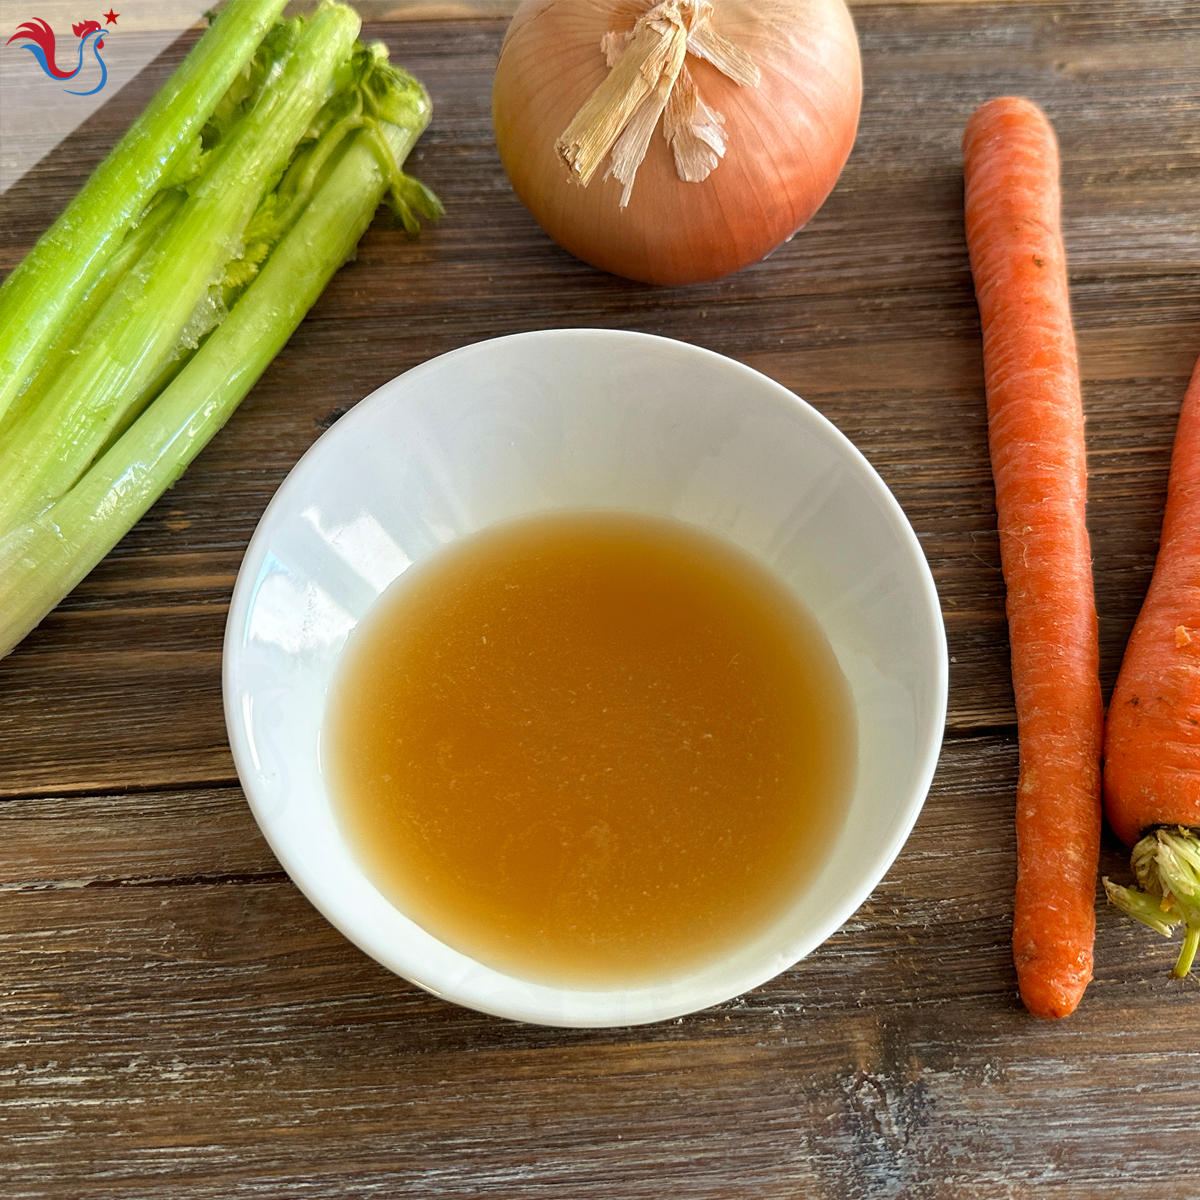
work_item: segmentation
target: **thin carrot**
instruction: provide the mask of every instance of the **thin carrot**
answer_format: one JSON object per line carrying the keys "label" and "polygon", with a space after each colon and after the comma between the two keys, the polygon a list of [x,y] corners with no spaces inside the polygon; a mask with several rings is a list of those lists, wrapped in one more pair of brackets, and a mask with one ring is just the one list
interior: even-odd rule
{"label": "thin carrot", "polygon": [[989,435],[1007,605],[1020,760],[1016,813],[1017,863],[1013,948],[1022,999],[1032,1014],[1059,1018],[1074,1010],[1091,978],[1100,823],[1100,759],[1103,713],[1099,677],[1098,634],[1086,524],[1086,464],[1083,414],[1060,221],[1057,143],[1040,108],[1021,98],[1000,98],[976,110],[963,138],[966,234],[982,326]]}
{"label": "thin carrot", "polygon": [[1200,364],[1184,397],[1173,448],[1161,540],[1150,587],[1130,638],[1110,704],[1105,740],[1104,806],[1111,827],[1134,851],[1134,865],[1143,893],[1104,881],[1109,898],[1126,912],[1166,935],[1182,921],[1187,930],[1174,974],[1186,976],[1200,941],[1200,841],[1187,829],[1156,829],[1160,826],[1200,827]]}

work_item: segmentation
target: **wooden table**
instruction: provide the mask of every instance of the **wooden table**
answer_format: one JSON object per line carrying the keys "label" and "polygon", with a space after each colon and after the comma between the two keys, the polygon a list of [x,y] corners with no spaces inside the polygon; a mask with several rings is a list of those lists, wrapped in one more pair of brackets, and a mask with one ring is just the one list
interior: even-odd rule
{"label": "wooden table", "polygon": [[[1016,743],[982,393],[978,322],[961,230],[960,132],[975,104],[996,93],[1026,93],[1047,108],[1062,141],[1066,230],[1090,435],[1092,523],[1106,693],[1153,566],[1174,419],[1200,340],[1200,9],[1181,0],[990,4],[858,3],[866,97],[857,146],[835,193],[804,233],[765,262],[711,286],[659,291],[595,273],[549,243],[510,193],[492,141],[488,92],[504,20],[394,21],[367,28],[430,86],[436,115],[412,166],[446,200],[446,220],[414,242],[374,229],[221,435],[110,557],[0,668],[0,1193],[7,1197],[603,1197],[926,1198],[1058,1197],[1166,1200],[1200,1195],[1197,982],[1168,979],[1173,947],[1099,904],[1096,977],[1078,1013],[1059,1024],[1031,1019],[1017,1000],[1010,948]],[[914,835],[866,906],[810,958],[755,992],[673,1024],[578,1033],[520,1026],[444,1004],[391,975],[344,941],[298,894],[260,838],[237,784],[222,721],[219,668],[225,611],[240,558],[264,504],[304,449],[348,407],[384,381],[432,356],[485,337],[559,325],[625,327],[693,341],[751,364],[805,396],[855,440],[897,494],[924,545],[941,593],[952,657],[949,720],[939,773]],[[0,267],[12,267],[183,52],[177,48],[149,69],[0,202]],[[1124,879],[1124,853],[1107,834],[1101,869]]]}

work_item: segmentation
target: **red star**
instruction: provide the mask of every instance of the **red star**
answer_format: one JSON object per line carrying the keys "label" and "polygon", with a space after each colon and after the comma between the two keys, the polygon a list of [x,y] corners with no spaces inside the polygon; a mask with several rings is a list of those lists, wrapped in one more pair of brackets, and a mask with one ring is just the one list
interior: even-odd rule
{"label": "red star", "polygon": [[104,14],[106,20],[106,24],[111,24],[115,25],[120,14],[115,13],[111,8],[108,12]]}

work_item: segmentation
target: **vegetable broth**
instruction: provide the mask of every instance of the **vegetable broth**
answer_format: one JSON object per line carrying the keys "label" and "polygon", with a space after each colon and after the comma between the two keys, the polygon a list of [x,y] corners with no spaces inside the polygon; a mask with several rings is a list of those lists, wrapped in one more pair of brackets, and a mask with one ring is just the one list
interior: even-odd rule
{"label": "vegetable broth", "polygon": [[616,987],[661,981],[704,965],[756,937],[786,912],[821,865],[841,824],[853,779],[856,735],[848,687],[820,627],[773,575],[738,548],[680,522],[623,513],[569,512],[525,518],[457,540],[411,569],[386,591],[351,636],[333,681],[322,738],[322,759],[340,825],[367,876],[395,906],[436,937],[482,963],[531,981],[571,987]]}

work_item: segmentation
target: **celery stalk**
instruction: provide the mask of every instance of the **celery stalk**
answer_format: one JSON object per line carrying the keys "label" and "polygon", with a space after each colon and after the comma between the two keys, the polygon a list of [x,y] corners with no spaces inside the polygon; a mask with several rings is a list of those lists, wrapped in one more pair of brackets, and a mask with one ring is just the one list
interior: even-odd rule
{"label": "celery stalk", "polygon": [[410,181],[398,169],[430,118],[428,97],[416,81],[387,66],[390,96],[379,108],[383,116],[350,134],[345,150],[334,156],[303,209],[227,316],[174,379],[133,424],[66,494],[31,520],[0,537],[0,656],[7,653],[102,559],[219,430],[313,304],[334,272],[352,253],[381,199],[390,190],[399,204]]}
{"label": "celery stalk", "polygon": [[227,262],[238,256],[241,236],[264,194],[285,169],[298,142],[332,90],[335,74],[351,53],[360,24],[356,12],[343,5],[324,2],[304,28],[292,54],[262,90],[252,110],[240,120],[165,235],[102,308],[74,359],[61,371],[48,396],[9,430],[0,470],[0,529],[7,529],[63,494],[80,476],[153,383],[167,367],[194,314],[209,301],[209,288],[218,282]]}
{"label": "celery stalk", "polygon": [[172,188],[163,193],[160,199],[131,231],[116,252],[110,256],[102,271],[71,313],[65,316],[60,334],[42,353],[40,365],[32,372],[25,387],[0,422],[0,455],[6,442],[9,429],[41,402],[77,349],[78,345],[98,313],[137,262],[163,232],[163,228],[177,213],[185,195],[179,188]]}
{"label": "celery stalk", "polygon": [[245,65],[284,6],[284,0],[231,0],[158,94],[35,247],[0,287],[0,418],[7,411],[40,361],[153,195],[185,157],[216,104]]}

